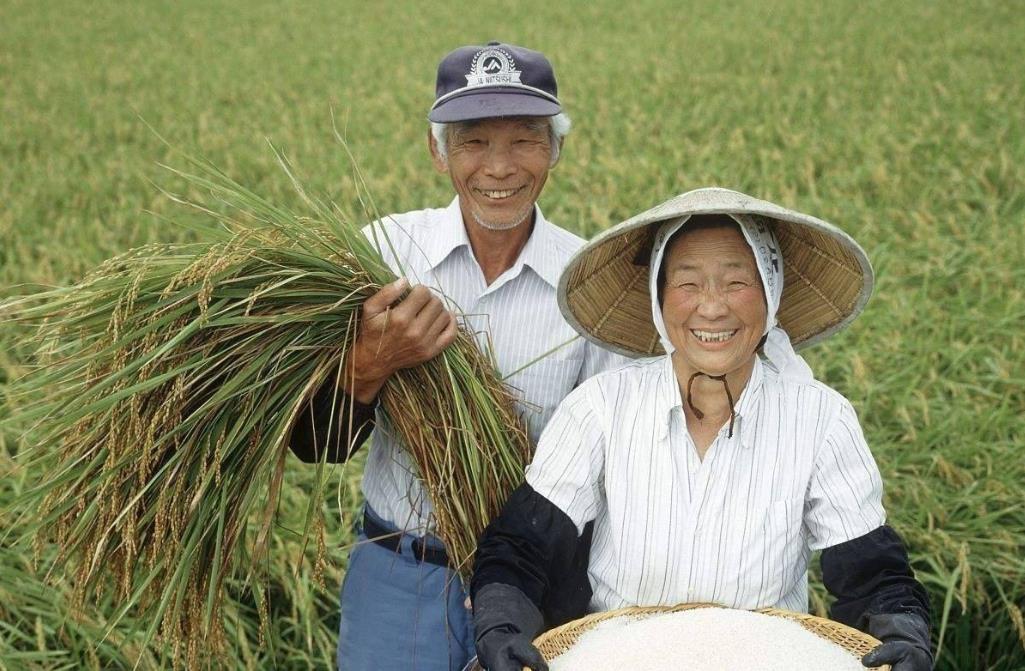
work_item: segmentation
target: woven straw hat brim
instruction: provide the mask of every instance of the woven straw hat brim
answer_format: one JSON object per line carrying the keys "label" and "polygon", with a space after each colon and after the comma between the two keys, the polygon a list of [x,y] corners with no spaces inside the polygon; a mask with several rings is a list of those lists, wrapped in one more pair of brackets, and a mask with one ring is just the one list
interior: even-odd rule
{"label": "woven straw hat brim", "polygon": [[796,349],[818,343],[850,324],[865,307],[874,286],[874,274],[866,253],[852,237],[832,224],[726,188],[701,188],[677,196],[596,236],[574,255],[561,275],[557,297],[564,317],[584,337],[608,349],[633,357],[664,354],[651,314],[647,263],[634,262],[649,250],[658,225],[670,219],[703,214],[744,214],[767,219],[779,240],[784,269],[784,288],[777,316],[781,327],[787,332]]}

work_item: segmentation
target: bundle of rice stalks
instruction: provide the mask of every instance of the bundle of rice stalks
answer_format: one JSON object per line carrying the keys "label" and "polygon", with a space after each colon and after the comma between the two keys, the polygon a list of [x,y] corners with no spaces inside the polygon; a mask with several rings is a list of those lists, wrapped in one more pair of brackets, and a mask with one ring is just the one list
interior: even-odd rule
{"label": "bundle of rice stalks", "polygon": [[[152,622],[146,636],[158,635],[189,667],[224,641],[221,607],[227,578],[248,581],[262,614],[269,610],[259,576],[279,500],[291,425],[323,384],[338,384],[344,356],[357,335],[361,303],[394,277],[376,249],[388,241],[371,242],[333,208],[299,190],[306,211],[299,213],[270,203],[204,163],[195,174],[178,173],[213,196],[213,204],[187,201],[215,220],[219,233],[212,242],[140,248],[107,262],[77,285],[11,301],[2,310],[18,319],[38,324],[38,367],[20,382],[18,421],[32,424],[31,472],[48,474],[22,497],[40,543],[53,542],[60,549],[49,571],[68,574],[77,603],[99,602],[115,591],[123,613]],[[382,392],[381,403],[411,454],[436,508],[438,532],[463,571],[468,571],[477,536],[521,478],[530,447],[492,361],[478,350],[471,335],[464,334],[435,361],[395,374]],[[320,476],[309,510],[303,542],[317,541],[323,562],[323,520],[314,504],[325,481]]]}

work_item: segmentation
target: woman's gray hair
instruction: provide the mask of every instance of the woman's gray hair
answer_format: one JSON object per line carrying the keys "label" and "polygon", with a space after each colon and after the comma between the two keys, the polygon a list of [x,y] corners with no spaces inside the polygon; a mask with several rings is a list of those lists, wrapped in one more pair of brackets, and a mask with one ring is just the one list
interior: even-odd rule
{"label": "woman's gray hair", "polygon": [[[548,118],[551,152],[550,166],[554,166],[559,158],[562,140],[568,135],[572,124],[568,114],[562,112]],[[444,123],[430,122],[431,133],[435,140],[439,155],[447,161],[447,146],[448,132],[451,127],[459,126],[461,122],[451,123]]]}

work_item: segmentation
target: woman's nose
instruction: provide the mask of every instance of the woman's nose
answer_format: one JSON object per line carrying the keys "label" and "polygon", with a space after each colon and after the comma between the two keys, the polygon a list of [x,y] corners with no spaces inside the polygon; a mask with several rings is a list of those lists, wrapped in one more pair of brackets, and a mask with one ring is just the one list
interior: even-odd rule
{"label": "woman's nose", "polygon": [[712,319],[720,318],[728,314],[729,309],[725,294],[720,290],[713,288],[706,288],[701,294],[700,300],[696,310],[703,318]]}

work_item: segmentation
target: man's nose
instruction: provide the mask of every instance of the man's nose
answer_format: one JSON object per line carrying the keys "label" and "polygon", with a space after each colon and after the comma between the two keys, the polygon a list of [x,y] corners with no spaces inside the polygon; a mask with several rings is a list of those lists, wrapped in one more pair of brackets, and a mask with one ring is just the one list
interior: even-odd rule
{"label": "man's nose", "polygon": [[509,148],[505,147],[497,147],[493,145],[488,149],[484,164],[484,168],[485,174],[496,179],[503,179],[513,174],[516,170],[516,166],[511,156]]}

